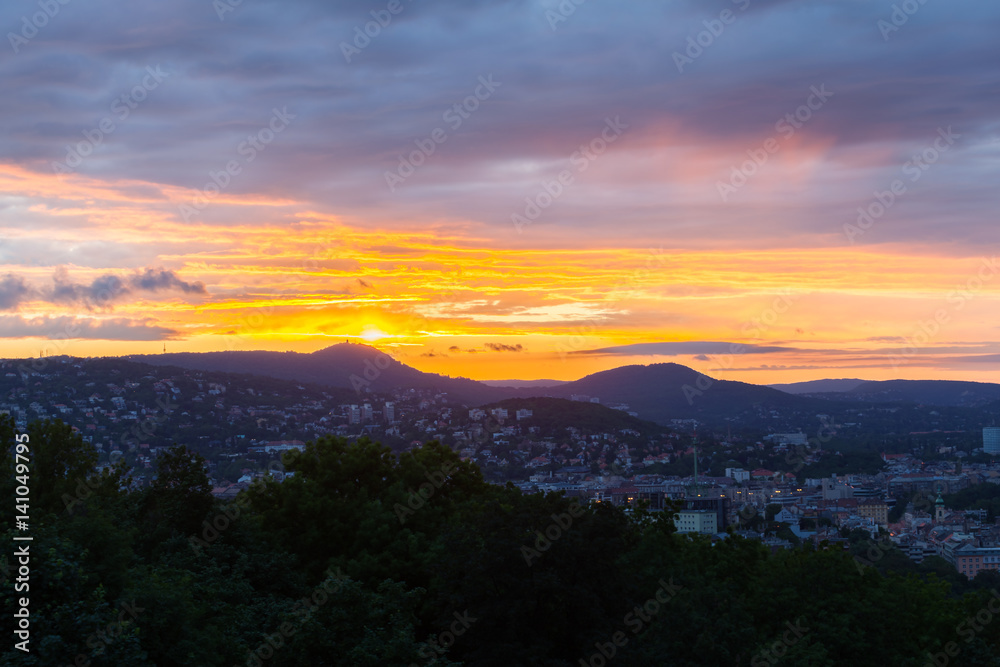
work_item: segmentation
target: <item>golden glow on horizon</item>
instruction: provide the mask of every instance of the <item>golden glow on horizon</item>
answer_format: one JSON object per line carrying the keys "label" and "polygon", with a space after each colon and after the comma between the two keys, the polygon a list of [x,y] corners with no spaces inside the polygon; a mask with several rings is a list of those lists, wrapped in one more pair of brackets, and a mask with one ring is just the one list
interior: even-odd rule
{"label": "golden glow on horizon", "polygon": [[360,337],[366,341],[373,342],[389,337],[389,334],[374,326],[369,325],[364,328]]}
{"label": "golden glow on horizon", "polygon": [[[424,370],[484,379],[567,379],[629,363],[679,362],[718,378],[776,382],[831,376],[930,377],[1000,380],[985,355],[1000,356],[994,346],[1000,275],[993,259],[942,255],[939,248],[884,245],[754,249],[665,247],[654,238],[633,247],[583,246],[576,236],[525,235],[510,241],[511,231],[470,223],[404,228],[386,221],[349,221],[289,200],[233,197],[212,201],[211,215],[188,222],[178,220],[176,206],[190,198],[191,191],[139,182],[106,183],[80,176],[54,177],[0,164],[0,191],[15,214],[30,214],[38,221],[35,229],[9,225],[1,232],[0,273],[21,276],[33,289],[18,306],[0,313],[0,356],[37,356],[39,350],[84,356],[159,352],[166,337],[169,351],[238,349],[313,350],[347,339],[377,344],[404,362]],[[166,267],[187,281],[203,281],[208,293],[132,292],[105,310],[91,310],[51,300],[53,247],[62,248],[58,261],[71,281],[84,286],[109,273],[122,276],[146,266]],[[599,348],[678,341],[721,341],[784,348],[765,352],[660,355],[588,352]],[[145,340],[93,340],[67,335],[71,320],[96,328],[159,327],[168,331]],[[921,342],[921,327],[941,313],[947,320]],[[894,365],[892,355],[916,341],[919,352]],[[801,154],[818,160],[826,145],[801,146]]]}

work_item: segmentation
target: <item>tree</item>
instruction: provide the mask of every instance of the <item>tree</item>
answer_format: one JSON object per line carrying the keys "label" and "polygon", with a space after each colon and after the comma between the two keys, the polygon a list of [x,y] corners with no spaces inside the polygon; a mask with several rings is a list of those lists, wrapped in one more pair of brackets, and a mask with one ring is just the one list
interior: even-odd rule
{"label": "tree", "polygon": [[[623,619],[635,591],[635,578],[615,564],[621,553],[627,552],[643,529],[607,502],[591,508],[556,493],[524,495],[510,486],[498,495],[467,506],[442,532],[433,546],[434,575],[429,592],[434,626],[442,624],[453,611],[470,610],[479,620],[455,650],[454,657],[470,664],[498,667],[513,664],[567,664],[578,659],[592,637],[600,636]],[[665,535],[674,529],[668,515],[650,524]]]}
{"label": "tree", "polygon": [[328,436],[307,444],[304,452],[286,457],[285,466],[296,474],[280,483],[270,482],[252,496],[252,505],[273,528],[272,536],[299,556],[308,573],[317,577],[332,561],[344,567],[348,574],[367,584],[393,579],[414,586],[427,584],[425,561],[431,535],[467,501],[489,495],[496,488],[485,483],[477,466],[462,461],[451,449],[433,442],[397,457],[388,449],[364,437],[350,444],[347,440]]}
{"label": "tree", "polygon": [[[97,461],[96,451],[67,425],[59,420],[30,423],[26,433],[28,449],[32,512],[36,517],[43,514],[60,514],[79,500],[88,497],[98,488],[107,488],[95,473],[94,467]],[[2,457],[4,474],[0,486],[5,493],[5,497],[12,498],[14,489],[15,453],[4,446]],[[7,414],[0,417],[0,435],[6,443],[13,444],[15,432],[13,423]],[[7,513],[4,520],[6,526],[12,515]]]}
{"label": "tree", "polygon": [[[74,657],[78,656],[94,665],[135,665],[139,667],[152,667],[140,645],[139,630],[142,613],[125,598],[111,597],[94,571],[86,550],[59,534],[59,526],[36,523],[31,529],[33,540],[30,545],[30,653],[26,655],[7,644],[0,652],[0,665],[45,665],[86,664]],[[5,584],[0,589],[0,603],[6,611],[18,609],[17,600],[29,591],[17,592],[12,584]],[[16,531],[9,531],[1,537],[8,544],[22,544],[11,541]]]}
{"label": "tree", "polygon": [[183,446],[175,446],[163,453],[157,460],[156,476],[149,488],[144,492],[140,505],[140,519],[145,531],[147,545],[156,544],[175,534],[186,536],[198,534],[213,505],[213,498],[204,459],[201,455],[192,452]]}

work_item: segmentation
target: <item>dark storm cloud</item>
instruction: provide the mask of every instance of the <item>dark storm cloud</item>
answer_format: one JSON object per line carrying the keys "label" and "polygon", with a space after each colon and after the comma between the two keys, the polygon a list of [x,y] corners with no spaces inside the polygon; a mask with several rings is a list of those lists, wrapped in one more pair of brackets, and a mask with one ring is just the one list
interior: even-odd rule
{"label": "dark storm cloud", "polygon": [[[19,164],[47,172],[106,117],[116,124],[78,169],[81,174],[198,188],[238,153],[241,142],[264,126],[273,108],[287,108],[297,119],[228,185],[227,194],[254,193],[297,197],[361,215],[377,209],[388,217],[464,218],[495,222],[482,211],[505,211],[559,170],[577,146],[597,136],[606,117],[618,114],[631,126],[620,147],[709,148],[736,161],[775,132],[775,123],[804,104],[813,86],[826,86],[834,95],[796,137],[826,142],[834,164],[850,149],[870,149],[871,162],[856,171],[857,186],[843,189],[862,204],[874,187],[886,188],[892,171],[933,139],[938,127],[952,126],[962,134],[961,147],[892,213],[908,226],[886,219],[864,241],[927,240],[941,237],[940,216],[953,216],[947,239],[958,244],[997,239],[997,231],[980,214],[997,202],[983,175],[996,155],[978,155],[975,148],[997,134],[1000,7],[968,0],[924,5],[886,40],[877,23],[890,17],[892,4],[832,1],[805,3],[752,0],[744,13],[734,2],[583,4],[553,31],[545,14],[560,3],[539,1],[403,2],[403,10],[347,64],[342,49],[385,3],[361,1],[244,2],[220,18],[207,0],[133,4],[98,1],[67,4],[29,43],[0,61],[5,87],[0,113],[7,120],[0,153]],[[636,235],[675,227],[691,234],[685,222],[705,211],[676,202],[665,208],[624,200],[615,210],[623,229]],[[803,233],[823,233],[843,217],[807,192],[804,201],[784,202],[790,226]],[[397,193],[388,192],[383,175],[439,127],[449,136]],[[673,56],[726,8],[738,17],[681,73]],[[479,77],[492,75],[503,85],[454,131],[442,115],[473,93]],[[607,208],[572,205],[568,200],[539,224],[571,224],[595,231],[607,221]],[[147,67],[161,67],[170,76],[122,119],[113,103],[141,83]],[[0,25],[16,31],[30,5],[9,3],[0,8]],[[745,221],[723,211],[712,230],[735,233]],[[203,219],[220,223],[226,212],[210,208]]]}
{"label": "dark storm cloud", "polygon": [[0,279],[0,310],[13,311],[24,301],[37,300],[64,306],[77,306],[87,308],[107,308],[134,293],[158,293],[162,291],[177,291],[187,294],[206,294],[207,290],[202,282],[190,282],[182,280],[173,271],[160,268],[150,268],[123,276],[107,274],[98,277],[89,283],[79,283],[72,280],[65,268],[61,267],[54,272],[51,287],[38,288],[29,284],[23,277],[10,273]]}
{"label": "dark storm cloud", "polygon": [[497,352],[520,352],[524,351],[523,345],[519,344],[511,345],[499,343],[485,343],[484,346],[488,349]]}
{"label": "dark storm cloud", "polygon": [[206,290],[204,284],[200,282],[189,282],[182,280],[172,270],[147,268],[142,272],[128,277],[128,285],[134,289],[141,291],[157,292],[163,290],[178,290],[190,294],[205,294]]}
{"label": "dark storm cloud", "polygon": [[26,299],[32,292],[31,288],[22,277],[9,273],[0,280],[0,310],[15,310],[22,301]]}
{"label": "dark storm cloud", "polygon": [[88,284],[73,283],[64,269],[58,269],[53,278],[53,288],[46,295],[49,301],[63,305],[76,305],[88,307],[106,307],[135,292],[145,292],[154,293],[174,290],[189,294],[206,294],[205,284],[199,282],[191,283],[180,279],[172,270],[146,268],[144,271],[122,277],[112,274],[108,274],[98,277]]}
{"label": "dark storm cloud", "polygon": [[68,272],[63,268],[58,268],[53,277],[53,287],[45,295],[45,300],[61,305],[84,305],[89,307],[94,303],[105,307],[128,292],[123,280],[113,275],[101,276],[88,285],[74,283],[69,277]]}

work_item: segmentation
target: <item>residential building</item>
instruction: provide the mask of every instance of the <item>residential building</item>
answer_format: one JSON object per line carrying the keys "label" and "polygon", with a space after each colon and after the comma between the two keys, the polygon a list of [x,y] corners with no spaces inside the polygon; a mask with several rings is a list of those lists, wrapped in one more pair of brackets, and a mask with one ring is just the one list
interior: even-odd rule
{"label": "residential building", "polygon": [[953,549],[954,563],[958,572],[972,579],[982,570],[995,570],[1000,569],[1000,547],[984,548],[974,546],[969,543]]}
{"label": "residential building", "polygon": [[716,512],[706,509],[684,509],[679,512],[675,520],[675,524],[679,533],[690,533],[713,534],[719,532]]}
{"label": "residential building", "polygon": [[750,472],[740,468],[725,468],[725,476],[731,478],[740,483],[748,482],[750,478]]}
{"label": "residential building", "polygon": [[357,405],[350,405],[347,409],[348,423],[353,425],[361,423],[361,408]]}
{"label": "residential building", "polygon": [[723,493],[721,489],[707,489],[696,495],[687,495],[684,500],[685,509],[702,510],[709,510],[716,514],[716,524],[717,530],[724,530],[728,523],[728,518],[730,513],[731,505],[729,498]]}
{"label": "residential building", "polygon": [[871,519],[882,528],[888,528],[888,506],[885,501],[875,498],[866,498],[859,500],[857,507],[857,513],[859,516],[866,517]]}
{"label": "residential building", "polygon": [[983,444],[984,452],[988,454],[1000,454],[1000,427],[985,427],[983,430]]}
{"label": "residential building", "polygon": [[852,488],[834,475],[829,478],[823,478],[822,483],[823,500],[830,500],[852,498],[854,495]]}

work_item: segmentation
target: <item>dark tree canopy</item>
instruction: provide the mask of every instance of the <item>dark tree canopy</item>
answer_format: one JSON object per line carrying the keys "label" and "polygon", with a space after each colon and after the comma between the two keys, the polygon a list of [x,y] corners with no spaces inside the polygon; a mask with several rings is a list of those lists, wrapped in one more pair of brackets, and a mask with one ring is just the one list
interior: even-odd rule
{"label": "dark tree canopy", "polygon": [[[760,543],[734,536],[721,540],[677,534],[669,512],[624,511],[604,503],[590,506],[559,494],[524,495],[515,488],[486,484],[478,468],[435,441],[399,455],[373,441],[322,437],[283,460],[288,477],[253,485],[235,500],[213,498],[203,458],[180,446],[160,455],[147,485],[136,488],[120,469],[97,474],[93,450],[60,421],[30,426],[33,466],[32,654],[4,647],[1,664],[48,665],[278,665],[303,666],[449,665],[569,667],[581,664],[659,665],[926,665],[943,655],[963,666],[998,665],[1000,624],[984,624],[971,633],[963,623],[988,606],[1000,584],[992,572],[968,583],[948,564],[930,559],[920,566],[865,534],[850,535],[849,549],[810,545],[772,553]],[[12,449],[3,450],[3,487],[13,494]],[[0,434],[12,443],[15,432],[9,418],[0,417]],[[15,607],[13,587],[7,583],[1,595],[6,608]],[[5,536],[9,544],[15,527],[6,518]]]}

